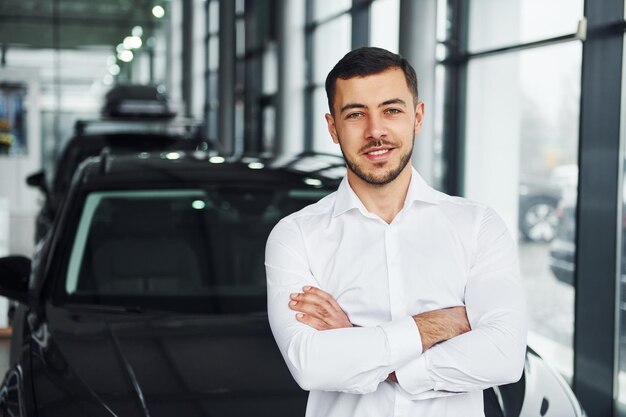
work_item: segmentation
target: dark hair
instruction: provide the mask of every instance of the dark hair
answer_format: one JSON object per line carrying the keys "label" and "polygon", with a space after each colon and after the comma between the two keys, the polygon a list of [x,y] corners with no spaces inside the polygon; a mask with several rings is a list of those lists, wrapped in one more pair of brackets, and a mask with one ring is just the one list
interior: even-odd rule
{"label": "dark hair", "polygon": [[404,72],[407,84],[413,95],[415,105],[418,99],[418,83],[415,71],[408,61],[403,57],[381,48],[373,47],[361,47],[346,54],[334,67],[329,73],[325,82],[325,86],[330,113],[334,114],[333,105],[337,79],[345,80],[356,77],[362,77],[377,74],[391,68],[399,68]]}

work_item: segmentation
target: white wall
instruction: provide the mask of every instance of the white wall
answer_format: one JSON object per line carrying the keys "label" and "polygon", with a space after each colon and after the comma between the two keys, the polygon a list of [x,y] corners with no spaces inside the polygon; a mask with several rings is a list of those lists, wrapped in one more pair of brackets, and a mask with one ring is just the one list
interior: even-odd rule
{"label": "white wall", "polygon": [[27,140],[28,151],[26,155],[18,156],[0,156],[0,199],[4,199],[8,202],[9,222],[8,250],[12,254],[20,254],[30,256],[33,250],[34,224],[35,215],[38,209],[38,191],[27,186],[25,182],[26,177],[41,168],[41,151],[39,98],[39,80],[38,71],[33,69],[12,67],[14,68],[0,68],[0,82],[20,83],[27,86],[27,94],[25,100]]}
{"label": "white wall", "polygon": [[[26,123],[27,137],[27,154],[22,156],[0,156],[0,256],[11,254],[19,254],[31,257],[33,249],[35,215],[38,209],[38,192],[25,184],[25,177],[41,168],[41,150],[39,98],[39,78],[37,70],[22,68],[0,68],[0,82],[20,83],[27,86],[27,92],[24,105],[27,115]],[[0,327],[7,327],[7,299],[0,296]]]}

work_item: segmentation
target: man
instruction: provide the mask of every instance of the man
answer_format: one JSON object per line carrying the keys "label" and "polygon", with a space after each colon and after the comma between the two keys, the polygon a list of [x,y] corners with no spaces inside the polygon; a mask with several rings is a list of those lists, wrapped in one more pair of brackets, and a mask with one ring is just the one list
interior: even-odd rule
{"label": "man", "polygon": [[484,415],[482,389],[519,380],[523,367],[526,343],[526,309],[519,277],[515,245],[501,219],[490,209],[481,204],[449,196],[430,188],[411,166],[414,136],[420,132],[425,106],[418,99],[416,73],[404,58],[378,48],[361,48],[346,54],[329,73],[326,83],[330,114],[326,114],[329,133],[344,155],[348,173],[336,192],[280,221],[269,236],[266,249],[269,319],[276,341],[295,380],[304,390],[310,390],[306,416],[311,417],[390,416],[475,417]]}

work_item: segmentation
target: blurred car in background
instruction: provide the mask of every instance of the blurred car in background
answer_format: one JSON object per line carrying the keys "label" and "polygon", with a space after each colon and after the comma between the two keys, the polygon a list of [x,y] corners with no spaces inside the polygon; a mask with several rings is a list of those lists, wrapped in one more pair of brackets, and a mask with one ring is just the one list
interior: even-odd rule
{"label": "blurred car in background", "polygon": [[[49,233],[41,240],[32,259],[13,257],[0,259],[0,294],[20,302],[15,318],[9,370],[0,389],[0,412],[13,416],[160,416],[178,414],[189,416],[258,416],[287,417],[304,415],[307,396],[294,382],[274,341],[267,318],[264,249],[268,233],[281,218],[333,192],[346,171],[342,157],[310,154],[274,159],[247,157],[233,159],[203,151],[159,151],[120,156],[107,154],[87,159],[76,173]],[[528,350],[523,377],[516,383],[484,391],[486,417],[583,416],[582,410],[567,384],[534,351]]]}
{"label": "blurred car in background", "polygon": [[176,117],[176,112],[172,107],[166,94],[164,86],[157,86],[130,84],[119,84],[114,87],[106,94],[102,112],[103,117],[111,119],[129,119],[133,118],[148,119],[153,118],[161,120]]}
{"label": "blurred car in background", "polygon": [[535,178],[528,176],[522,176],[520,180],[519,193],[519,229],[523,238],[527,241],[536,242],[549,242],[555,237],[558,220],[556,214],[556,208],[562,192],[561,188],[557,185],[547,181],[543,178]]}
{"label": "blurred car in background", "polygon": [[[566,188],[557,210],[557,215],[559,220],[556,237],[552,242],[550,246],[550,268],[554,275],[558,280],[571,285],[575,285],[576,247],[577,192],[577,187],[571,186]],[[626,244],[626,197],[626,182],[624,182],[622,193],[622,222],[621,226],[622,236],[622,243],[620,260],[621,270],[620,276],[622,284],[626,283]],[[621,310],[626,312],[626,307],[622,302]],[[621,295],[621,299],[626,299],[626,293]],[[626,286],[621,285],[621,288],[626,292]],[[626,176],[626,169],[624,173]]]}
{"label": "blurred car in background", "polygon": [[550,242],[556,237],[558,225],[558,216],[556,210],[565,190],[576,189],[578,180],[578,168],[576,164],[562,164],[554,167],[548,177],[534,175],[522,174],[520,178],[519,195],[519,229],[523,238],[527,241],[534,242]]}
{"label": "blurred car in background", "polygon": [[27,184],[39,189],[44,194],[44,201],[36,220],[35,241],[41,239],[50,228],[55,215],[69,189],[70,182],[74,172],[80,163],[88,157],[98,155],[105,149],[114,154],[123,154],[144,151],[193,150],[206,150],[212,147],[202,136],[201,125],[191,120],[173,119],[176,115],[160,87],[139,85],[118,85],[107,93],[102,111],[103,119],[97,120],[76,122],[73,137],[68,140],[57,160],[52,175],[46,175],[43,170],[30,175],[27,179]]}
{"label": "blurred car in background", "polygon": [[574,285],[574,279],[576,248],[576,218],[577,190],[570,188],[565,191],[557,209],[558,224],[557,231],[555,238],[550,245],[550,254],[549,263],[551,271],[557,279],[570,285]]}

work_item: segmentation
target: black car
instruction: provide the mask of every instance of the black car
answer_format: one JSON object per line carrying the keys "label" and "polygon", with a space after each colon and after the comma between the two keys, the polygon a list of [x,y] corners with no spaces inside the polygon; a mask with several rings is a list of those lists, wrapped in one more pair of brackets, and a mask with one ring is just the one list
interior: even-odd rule
{"label": "black car", "polygon": [[[264,261],[264,245],[270,231],[280,218],[333,192],[345,171],[343,159],[334,156],[312,155],[272,160],[253,158],[230,159],[197,151],[96,157],[87,160],[77,172],[50,233],[38,245],[32,261],[22,257],[0,258],[0,294],[21,302],[15,316],[11,355],[11,366],[0,389],[0,411],[9,416],[249,416],[304,416],[307,394],[295,384],[272,337],[267,319]],[[520,382],[484,391],[486,417],[583,415],[577,401],[563,380],[530,350],[524,375]]]}
{"label": "black car", "polygon": [[192,120],[174,119],[176,113],[170,108],[166,96],[155,86],[133,85],[121,85],[113,88],[107,95],[102,111],[102,119],[89,121],[81,120],[76,122],[73,136],[68,140],[55,164],[53,172],[47,177],[43,170],[30,175],[27,179],[27,184],[39,189],[44,194],[44,202],[37,216],[35,232],[35,241],[41,239],[50,228],[57,211],[68,191],[73,174],[80,163],[88,157],[97,156],[105,149],[114,154],[127,154],[145,151],[192,150],[207,150],[213,146],[203,138],[200,124]]}
{"label": "black car", "polygon": [[[577,197],[577,188],[569,188],[564,193],[557,209],[557,213],[559,221],[556,236],[550,245],[550,258],[549,262],[551,271],[558,280],[571,285],[575,285],[576,245],[576,219]],[[622,211],[623,215],[621,227],[622,235],[622,242],[626,242],[626,182],[623,194]],[[620,260],[621,264],[621,284],[626,283],[626,244],[622,243]],[[626,300],[626,293],[624,293],[621,298]],[[626,290],[626,286],[622,285],[622,287]],[[622,310],[626,310],[623,305]]]}

